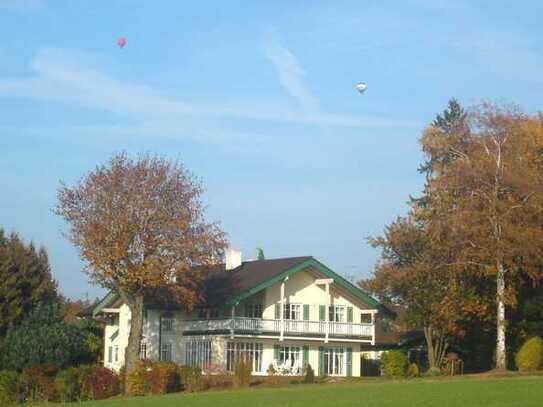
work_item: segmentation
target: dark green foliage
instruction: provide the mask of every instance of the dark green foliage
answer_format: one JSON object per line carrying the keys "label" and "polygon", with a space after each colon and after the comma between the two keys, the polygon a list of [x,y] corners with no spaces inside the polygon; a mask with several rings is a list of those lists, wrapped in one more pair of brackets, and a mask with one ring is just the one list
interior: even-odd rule
{"label": "dark green foliage", "polygon": [[265,257],[264,252],[262,248],[257,248],[257,260],[265,260]]}
{"label": "dark green foliage", "polygon": [[384,375],[388,377],[405,377],[407,372],[408,363],[407,356],[403,352],[396,350],[393,350],[385,352],[381,355],[381,369]]}
{"label": "dark green foliage", "polygon": [[0,406],[7,406],[16,403],[20,401],[20,387],[19,376],[17,372],[11,371],[0,371]]}
{"label": "dark green foliage", "polygon": [[186,392],[198,392],[204,390],[204,383],[202,375],[202,369],[198,366],[181,366],[180,369],[181,380],[183,388]]}
{"label": "dark green foliage", "polygon": [[26,368],[39,364],[49,363],[62,367],[80,363],[87,360],[90,352],[87,348],[85,333],[76,327],[65,322],[59,306],[53,305],[38,305],[19,326],[9,332],[5,339],[4,348],[2,359],[3,366],[20,371]]}
{"label": "dark green foliage", "polygon": [[57,302],[56,284],[52,279],[46,251],[42,248],[38,250],[31,244],[26,244],[15,234],[6,237],[1,228],[0,231],[0,338],[4,337],[9,328],[13,327],[20,323],[38,303],[50,304]]}
{"label": "dark green foliage", "polygon": [[247,358],[239,358],[234,365],[234,377],[233,383],[235,387],[245,387],[250,385],[252,372],[252,362]]}
{"label": "dark green foliage", "polygon": [[313,369],[310,364],[307,364],[306,368],[305,369],[305,376],[303,382],[308,384],[316,382],[315,381],[315,374]]}
{"label": "dark green foliage", "polygon": [[531,372],[543,369],[543,340],[538,337],[533,337],[525,342],[518,352],[515,359],[517,367],[520,371],[525,372]]}

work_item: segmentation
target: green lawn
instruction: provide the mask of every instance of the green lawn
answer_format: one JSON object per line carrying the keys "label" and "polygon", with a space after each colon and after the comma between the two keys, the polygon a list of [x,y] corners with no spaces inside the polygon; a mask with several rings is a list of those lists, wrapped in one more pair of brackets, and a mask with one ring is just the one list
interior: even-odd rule
{"label": "green lawn", "polygon": [[301,406],[306,407],[339,407],[343,406],[394,407],[499,407],[539,407],[543,406],[543,376],[534,377],[495,378],[491,379],[471,378],[447,380],[418,380],[399,382],[377,382],[341,384],[297,385],[284,388],[275,388],[251,389],[236,391],[213,391],[196,394],[174,394],[159,396],[124,399],[116,399],[84,403],[87,407],[186,407],[263,407],[270,406],[293,407]]}

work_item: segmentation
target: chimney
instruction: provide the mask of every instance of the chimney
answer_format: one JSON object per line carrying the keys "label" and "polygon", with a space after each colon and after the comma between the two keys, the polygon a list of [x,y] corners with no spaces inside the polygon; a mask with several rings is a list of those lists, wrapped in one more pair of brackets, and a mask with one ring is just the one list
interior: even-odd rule
{"label": "chimney", "polygon": [[234,248],[227,248],[225,251],[225,267],[227,271],[234,269],[242,264],[242,255],[241,251],[233,249]]}

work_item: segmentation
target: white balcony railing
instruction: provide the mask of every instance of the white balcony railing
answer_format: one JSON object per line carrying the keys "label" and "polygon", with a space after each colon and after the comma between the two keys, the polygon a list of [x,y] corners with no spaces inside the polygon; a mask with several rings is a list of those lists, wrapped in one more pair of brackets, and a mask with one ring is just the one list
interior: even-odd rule
{"label": "white balcony railing", "polygon": [[268,333],[280,334],[281,330],[285,334],[313,334],[319,336],[324,336],[328,333],[331,336],[366,337],[372,338],[374,333],[373,324],[361,324],[342,322],[310,321],[294,320],[275,320],[255,318],[234,317],[236,318],[185,321],[183,329],[186,332],[206,332],[211,331],[248,332],[257,334]]}

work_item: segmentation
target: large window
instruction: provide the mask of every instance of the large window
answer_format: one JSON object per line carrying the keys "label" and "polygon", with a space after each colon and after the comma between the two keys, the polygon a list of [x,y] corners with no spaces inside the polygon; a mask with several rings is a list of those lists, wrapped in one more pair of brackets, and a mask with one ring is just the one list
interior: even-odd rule
{"label": "large window", "polygon": [[161,345],[160,354],[160,360],[163,361],[172,361],[173,357],[172,350],[172,343],[164,343]]}
{"label": "large window", "polygon": [[301,304],[284,304],[283,315],[284,315],[284,319],[291,320],[301,320],[302,318],[302,308]]}
{"label": "large window", "polygon": [[331,305],[329,309],[329,321],[336,322],[345,322],[346,318],[346,315],[345,306],[339,305]]}
{"label": "large window", "polygon": [[252,362],[253,371],[254,373],[262,372],[262,361],[263,345],[260,343],[254,343],[250,342],[246,343],[240,342],[227,342],[227,353],[226,357],[227,367],[226,365],[227,371],[233,371],[236,361],[243,359],[247,359]]}
{"label": "large window", "polygon": [[173,332],[174,330],[175,319],[172,317],[161,317],[161,326],[162,332]]}
{"label": "large window", "polygon": [[252,318],[262,318],[262,304],[245,304],[245,317]]}
{"label": "large window", "polygon": [[302,351],[301,347],[293,346],[281,346],[279,349],[279,360],[278,362],[281,367],[289,368],[297,368],[302,369]]}
{"label": "large window", "polygon": [[187,342],[186,341],[185,352],[185,364],[191,366],[199,366],[203,369],[211,363],[212,357],[212,353],[211,340],[192,340]]}
{"label": "large window", "polygon": [[324,352],[324,370],[327,375],[332,376],[345,375],[345,352],[344,348],[326,348]]}

